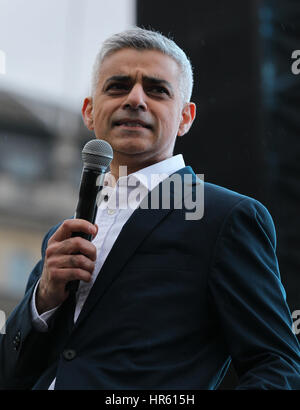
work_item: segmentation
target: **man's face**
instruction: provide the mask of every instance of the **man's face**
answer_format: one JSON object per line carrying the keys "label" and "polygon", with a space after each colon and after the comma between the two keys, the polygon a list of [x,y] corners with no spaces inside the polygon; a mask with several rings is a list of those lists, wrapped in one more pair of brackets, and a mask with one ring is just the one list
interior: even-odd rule
{"label": "man's face", "polygon": [[139,163],[154,163],[172,156],[176,136],[185,134],[190,127],[195,115],[195,106],[191,103],[183,105],[180,89],[180,71],[178,65],[172,58],[154,50],[140,51],[128,48],[120,50],[105,58],[100,69],[99,79],[94,98],[86,98],[82,110],[85,123],[90,130],[94,130],[96,137],[109,142],[117,156],[124,159],[135,159]]}

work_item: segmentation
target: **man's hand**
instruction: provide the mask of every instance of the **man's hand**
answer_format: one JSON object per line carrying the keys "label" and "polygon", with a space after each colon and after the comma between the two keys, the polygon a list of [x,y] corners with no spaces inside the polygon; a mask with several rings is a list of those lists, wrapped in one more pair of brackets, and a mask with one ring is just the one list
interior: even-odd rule
{"label": "man's hand", "polygon": [[82,232],[96,236],[98,228],[89,222],[82,219],[71,219],[63,222],[63,223],[48,241],[48,246],[46,250],[45,261],[41,278],[36,295],[36,305],[38,313],[41,314],[61,304],[68,296],[69,292],[65,289],[67,282],[74,280],[81,280],[85,282],[89,282],[95,266],[96,256],[96,247],[89,241],[80,237],[71,237],[73,232]]}

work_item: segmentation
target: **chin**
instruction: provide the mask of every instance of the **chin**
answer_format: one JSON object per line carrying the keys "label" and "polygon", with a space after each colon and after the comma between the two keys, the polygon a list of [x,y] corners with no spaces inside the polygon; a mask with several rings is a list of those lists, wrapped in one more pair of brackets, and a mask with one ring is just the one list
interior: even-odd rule
{"label": "chin", "polygon": [[119,152],[125,154],[137,154],[142,153],[149,150],[149,141],[147,144],[145,140],[137,138],[125,138],[121,141],[113,141],[112,143],[112,147],[114,151]]}

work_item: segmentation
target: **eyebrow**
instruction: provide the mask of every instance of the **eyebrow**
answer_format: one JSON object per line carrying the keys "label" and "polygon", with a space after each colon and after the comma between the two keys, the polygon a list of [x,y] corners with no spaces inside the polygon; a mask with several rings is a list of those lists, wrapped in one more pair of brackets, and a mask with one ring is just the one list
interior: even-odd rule
{"label": "eyebrow", "polygon": [[[148,76],[143,76],[142,78],[144,82],[157,85],[163,85],[167,87],[173,95],[174,92],[171,83],[166,80],[162,79],[158,77]],[[127,82],[127,83],[132,81],[132,77],[124,75],[115,75],[110,77],[104,82],[103,89],[110,82],[116,81],[119,82]]]}

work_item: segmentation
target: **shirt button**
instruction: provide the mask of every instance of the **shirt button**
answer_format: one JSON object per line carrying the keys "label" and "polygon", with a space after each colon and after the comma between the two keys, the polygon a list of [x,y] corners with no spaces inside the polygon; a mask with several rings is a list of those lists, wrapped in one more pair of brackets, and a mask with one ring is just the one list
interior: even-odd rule
{"label": "shirt button", "polygon": [[64,359],[69,360],[67,361],[73,360],[76,356],[76,351],[72,349],[67,349],[63,351],[63,355]]}
{"label": "shirt button", "polygon": [[109,215],[113,215],[115,212],[115,210],[113,209],[108,209],[107,212]]}

